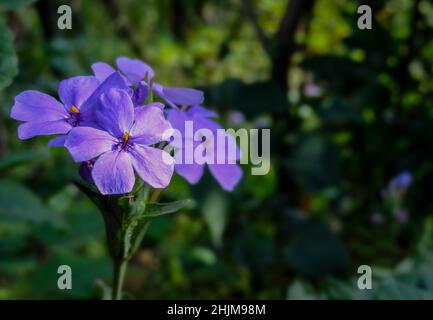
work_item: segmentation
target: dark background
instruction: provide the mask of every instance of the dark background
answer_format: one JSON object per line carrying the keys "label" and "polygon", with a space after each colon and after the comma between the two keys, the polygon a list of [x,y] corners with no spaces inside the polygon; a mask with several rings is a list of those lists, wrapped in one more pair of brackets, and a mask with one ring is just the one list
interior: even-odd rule
{"label": "dark background", "polygon": [[[102,298],[106,296],[111,275],[111,265],[105,246],[103,222],[96,209],[71,183],[78,178],[77,168],[65,149],[48,149],[48,136],[20,142],[16,135],[17,122],[8,118],[14,96],[23,90],[34,89],[56,95],[58,82],[67,77],[90,74],[90,65],[97,61],[113,62],[120,55],[139,58],[151,64],[156,72],[158,81],[168,86],[197,87],[206,91],[206,106],[221,113],[220,121],[225,127],[271,128],[271,172],[264,176],[250,176],[250,166],[244,166],[244,178],[233,193],[225,193],[208,174],[197,186],[191,187],[178,175],[162,196],[163,201],[190,198],[194,201],[188,209],[154,221],[141,248],[130,264],[125,288],[130,298],[362,299],[433,299],[433,220],[432,216],[433,142],[433,3],[426,0],[377,0],[370,3],[374,16],[372,30],[359,30],[357,8],[365,1],[345,0],[232,0],[58,1],[0,0],[0,299],[69,298]],[[63,264],[71,265],[73,274],[73,290],[57,290],[57,267]],[[365,264],[373,267],[373,290],[359,290],[356,284],[358,266]],[[57,8],[63,4],[71,5],[73,13],[73,30],[59,30]],[[399,183],[392,179],[403,172],[412,176],[412,183]]]}

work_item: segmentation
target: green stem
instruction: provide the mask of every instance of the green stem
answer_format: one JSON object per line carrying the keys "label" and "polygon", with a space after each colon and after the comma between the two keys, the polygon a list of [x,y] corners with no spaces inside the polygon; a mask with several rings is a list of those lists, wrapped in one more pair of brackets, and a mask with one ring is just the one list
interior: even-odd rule
{"label": "green stem", "polygon": [[124,259],[119,259],[121,260],[113,260],[114,264],[113,265],[114,268],[113,273],[113,277],[112,296],[112,300],[121,300],[123,283],[124,281],[127,263],[128,261]]}

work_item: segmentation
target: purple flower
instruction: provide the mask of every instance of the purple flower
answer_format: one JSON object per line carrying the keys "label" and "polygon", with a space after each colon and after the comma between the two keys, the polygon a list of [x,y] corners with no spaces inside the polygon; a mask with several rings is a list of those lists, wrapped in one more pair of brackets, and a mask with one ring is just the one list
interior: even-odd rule
{"label": "purple flower", "polygon": [[[138,105],[142,105],[148,96],[150,89],[150,81],[154,76],[154,71],[149,65],[137,59],[131,59],[127,57],[120,57],[116,59],[116,64],[118,68],[124,75],[125,83],[135,88],[133,102]],[[189,88],[167,88],[158,83],[152,82],[152,89],[155,94],[166,101],[171,107],[198,105],[203,103],[204,99],[203,91]],[[106,63],[102,62],[98,62],[92,65],[92,69],[96,77],[101,81],[102,81],[112,73],[116,71],[113,67]]]}
{"label": "purple flower", "polygon": [[394,209],[393,215],[394,217],[398,222],[405,223],[409,220],[409,212],[407,209],[403,208],[399,208],[395,210]]}
{"label": "purple flower", "polygon": [[242,112],[238,111],[233,111],[229,113],[228,120],[229,124],[236,126],[243,124],[246,120],[245,116]]}
{"label": "purple flower", "polygon": [[111,89],[102,95],[95,111],[95,119],[102,130],[89,127],[79,127],[72,129],[67,138],[65,145],[76,162],[82,162],[97,158],[93,166],[92,177],[96,186],[102,194],[123,194],[132,191],[135,181],[134,170],[147,183],[155,188],[164,188],[169,184],[174,168],[174,159],[164,151],[150,146],[163,140],[163,136],[171,127],[165,118],[160,108],[151,106],[135,108],[127,90]]}
{"label": "purple flower", "polygon": [[412,180],[413,180],[411,172],[407,171],[403,171],[396,176],[392,178],[390,182],[390,186],[393,188],[400,189],[406,189],[412,184]]}
{"label": "purple flower", "polygon": [[[78,76],[60,82],[58,93],[61,103],[54,98],[44,93],[38,91],[32,90],[25,91],[15,97],[15,102],[11,111],[11,118],[25,122],[18,127],[18,134],[19,138],[25,140],[40,135],[45,135],[66,134],[73,128],[79,126],[95,126],[93,112],[94,106],[101,94],[109,88],[119,87],[120,88],[125,87],[123,81],[118,73],[114,73],[101,84],[94,76]],[[63,146],[65,138],[65,136],[60,136],[53,139],[49,142],[49,146]]]}
{"label": "purple flower", "polygon": [[[194,128],[194,133],[200,133],[200,130],[207,129],[215,133],[219,129],[223,129],[220,125],[209,118],[218,116],[216,114],[200,106],[194,106],[185,111],[174,109],[167,110],[168,119],[174,129],[178,129],[184,139],[181,149],[176,152],[175,157],[176,161],[175,170],[179,175],[186,179],[189,183],[194,184],[198,183],[202,176],[204,171],[205,164],[207,164],[211,173],[224,190],[231,192],[241,179],[243,173],[240,167],[235,161],[239,159],[240,153],[237,147],[235,139],[227,135],[226,144],[223,148],[213,141],[193,142],[189,148],[185,138],[185,121],[192,121]],[[186,153],[192,153],[200,146],[206,154],[206,159],[204,164],[194,162],[189,165],[185,159]],[[226,160],[222,163],[218,163],[217,159],[218,155],[223,155]],[[235,159],[229,159],[231,154],[234,154]],[[236,151],[232,152],[227,152],[231,149]]]}
{"label": "purple flower", "polygon": [[413,179],[411,172],[407,171],[403,171],[397,175],[392,178],[389,183],[387,188],[383,191],[383,196],[386,198],[401,199],[405,196],[407,189],[411,186]]}
{"label": "purple flower", "polygon": [[379,213],[375,213],[370,216],[370,218],[372,223],[376,225],[380,224],[384,222],[384,216]]}

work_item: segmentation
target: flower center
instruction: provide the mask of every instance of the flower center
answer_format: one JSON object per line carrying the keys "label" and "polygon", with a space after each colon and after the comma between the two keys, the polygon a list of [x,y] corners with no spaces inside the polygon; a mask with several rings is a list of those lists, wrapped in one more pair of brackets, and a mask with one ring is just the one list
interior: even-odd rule
{"label": "flower center", "polygon": [[74,127],[75,127],[79,125],[81,120],[81,115],[80,111],[76,106],[72,105],[71,105],[69,109],[70,113],[70,116],[68,120],[66,121],[70,124]]}
{"label": "flower center", "polygon": [[120,148],[121,150],[128,151],[132,146],[132,144],[130,140],[130,134],[127,130],[123,135],[121,140],[119,142],[116,148]]}
{"label": "flower center", "polygon": [[127,130],[123,135],[123,139],[124,143],[127,143],[129,140],[130,134]]}
{"label": "flower center", "polygon": [[73,105],[70,106],[70,111],[75,114],[79,114],[80,112],[78,108]]}

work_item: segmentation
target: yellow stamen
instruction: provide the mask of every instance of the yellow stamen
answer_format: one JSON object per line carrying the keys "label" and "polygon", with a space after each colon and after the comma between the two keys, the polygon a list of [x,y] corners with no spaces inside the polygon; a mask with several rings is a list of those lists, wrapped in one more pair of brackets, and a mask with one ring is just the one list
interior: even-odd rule
{"label": "yellow stamen", "polygon": [[127,131],[123,134],[123,138],[125,142],[128,142],[129,138],[129,132]]}
{"label": "yellow stamen", "polygon": [[70,107],[70,111],[76,114],[80,113],[79,109],[77,108],[73,105]]}

